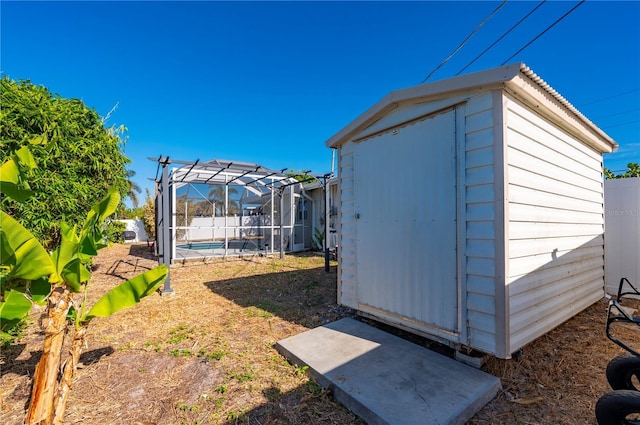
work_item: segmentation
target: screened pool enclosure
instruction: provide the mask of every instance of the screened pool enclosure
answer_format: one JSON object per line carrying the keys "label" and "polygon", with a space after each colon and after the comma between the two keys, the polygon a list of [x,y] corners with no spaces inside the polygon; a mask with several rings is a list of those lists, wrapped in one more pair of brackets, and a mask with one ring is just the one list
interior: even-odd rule
{"label": "screened pool enclosure", "polygon": [[314,181],[319,178],[303,173],[301,181],[284,174],[286,170],[271,170],[256,164],[237,161],[214,160],[189,162],[172,160],[160,157],[152,160],[159,162],[156,180],[156,249],[162,263],[170,264],[176,261],[205,258],[296,252],[311,248],[313,231],[311,197],[304,190],[303,183]]}

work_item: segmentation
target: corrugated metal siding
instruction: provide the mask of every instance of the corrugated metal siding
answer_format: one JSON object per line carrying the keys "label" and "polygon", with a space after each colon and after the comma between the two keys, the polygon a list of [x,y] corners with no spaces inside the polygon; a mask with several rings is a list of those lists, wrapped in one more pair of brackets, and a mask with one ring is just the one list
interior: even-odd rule
{"label": "corrugated metal siding", "polygon": [[357,300],[363,310],[371,309],[383,315],[390,312],[390,317],[406,319],[406,325],[421,328],[423,324],[453,332],[458,332],[457,290],[456,164],[455,111],[451,110],[367,138],[356,145],[354,162],[356,203],[357,269]]}
{"label": "corrugated metal siding", "polygon": [[491,353],[495,353],[496,333],[495,288],[495,264],[496,248],[494,170],[493,98],[490,92],[470,99],[465,106],[465,162],[466,240],[466,275],[468,340],[467,344],[475,348]]}
{"label": "corrugated metal siding", "polygon": [[339,303],[353,308],[357,308],[356,291],[356,250],[354,192],[354,143],[350,142],[342,146],[340,150],[339,167],[339,227],[338,231],[339,243],[339,274],[338,278],[339,286]]}
{"label": "corrugated metal siding", "polygon": [[508,275],[510,352],[514,352],[529,342],[560,324],[602,297],[603,293],[603,198],[601,168],[601,155],[557,128],[511,98],[506,98],[507,125],[508,227]]}
{"label": "corrugated metal siding", "polygon": [[632,283],[640,284],[640,228],[640,177],[609,180],[604,182],[605,204],[605,271],[606,291],[611,294],[616,294],[620,279],[625,276]]}

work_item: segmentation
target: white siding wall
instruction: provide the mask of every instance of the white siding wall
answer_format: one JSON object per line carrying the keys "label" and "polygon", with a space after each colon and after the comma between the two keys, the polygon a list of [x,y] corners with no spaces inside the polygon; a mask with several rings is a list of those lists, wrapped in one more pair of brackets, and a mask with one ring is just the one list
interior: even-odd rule
{"label": "white siding wall", "polygon": [[496,333],[495,287],[496,267],[496,231],[494,158],[493,99],[491,92],[470,99],[465,108],[466,121],[465,126],[466,145],[465,150],[466,224],[466,264],[467,314],[468,333],[466,343],[470,346],[495,354]]}
{"label": "white siding wall", "polygon": [[557,128],[511,98],[506,98],[506,123],[508,199],[507,293],[509,297],[509,352],[514,352],[529,342],[565,321],[603,296],[604,238],[602,160],[601,155]]}
{"label": "white siding wall", "polygon": [[606,180],[604,184],[605,204],[605,272],[606,292],[613,295],[617,293],[619,282],[622,277],[626,277],[632,284],[640,285],[640,234],[640,177]]}

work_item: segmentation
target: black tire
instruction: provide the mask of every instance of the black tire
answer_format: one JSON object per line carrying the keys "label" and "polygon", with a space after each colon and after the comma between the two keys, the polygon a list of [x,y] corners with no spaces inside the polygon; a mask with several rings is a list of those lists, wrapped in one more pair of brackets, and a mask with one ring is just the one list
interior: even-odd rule
{"label": "black tire", "polygon": [[629,354],[625,354],[613,358],[608,364],[606,370],[606,376],[610,385],[613,390],[631,390],[640,391],[640,388],[635,386],[633,378],[635,377],[635,382],[640,382],[640,357]]}
{"label": "black tire", "polygon": [[640,413],[640,392],[629,390],[618,390],[606,394],[597,401],[595,409],[596,418],[599,425],[636,425],[640,424],[640,420],[627,419],[628,416],[635,413]]}

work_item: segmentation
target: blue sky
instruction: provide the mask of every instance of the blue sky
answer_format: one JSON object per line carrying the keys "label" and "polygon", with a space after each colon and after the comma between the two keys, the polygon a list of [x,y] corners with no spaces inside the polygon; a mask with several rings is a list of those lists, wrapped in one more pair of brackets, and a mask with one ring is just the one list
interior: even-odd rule
{"label": "blue sky", "polygon": [[[421,83],[501,2],[472,1],[426,2],[75,2],[4,2],[0,3],[1,31],[0,71],[14,80],[27,79],[65,97],[81,99],[103,117],[117,104],[107,124],[128,127],[125,150],[140,186],[151,189],[157,166],[146,157],[168,156],[182,160],[225,159],[254,162],[273,169],[286,168],[324,173],[331,169],[331,153],[325,141],[389,92]],[[523,61],[620,144],[619,152],[605,156],[605,167],[622,172],[628,163],[640,161],[640,2],[586,1],[509,62]],[[429,81],[452,77],[540,2],[509,0]],[[547,1],[532,15],[464,72],[473,72],[500,65],[579,2]]]}

